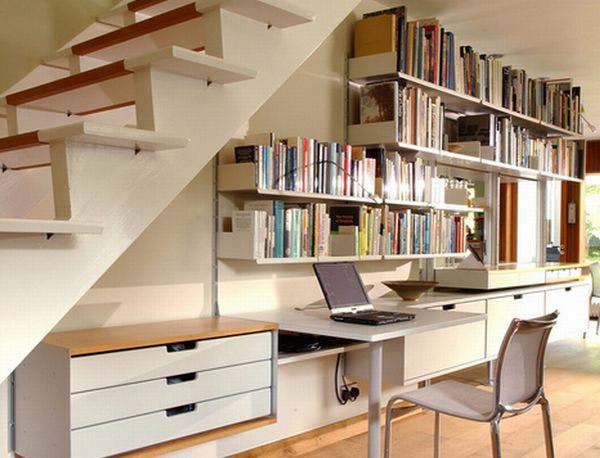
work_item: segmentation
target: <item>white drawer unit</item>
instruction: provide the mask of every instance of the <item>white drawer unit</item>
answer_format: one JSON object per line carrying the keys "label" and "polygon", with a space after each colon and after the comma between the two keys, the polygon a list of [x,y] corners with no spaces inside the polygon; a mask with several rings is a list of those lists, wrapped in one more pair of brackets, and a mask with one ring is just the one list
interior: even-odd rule
{"label": "white drawer unit", "polygon": [[34,350],[17,370],[15,376],[16,453],[25,458],[100,458],[153,446],[158,451],[166,443],[170,450],[191,446],[202,441],[203,433],[244,422],[244,430],[274,422],[276,414],[276,326],[268,323],[226,318],[203,319],[52,334]]}
{"label": "white drawer unit", "polygon": [[[402,338],[385,341],[383,347],[383,383],[406,385],[429,379],[458,369],[472,365],[485,359],[485,342],[486,324],[483,320],[477,322],[459,325],[444,329],[410,335]],[[346,354],[346,374],[365,380],[368,376],[369,364],[367,350],[358,350]],[[478,313],[485,314],[486,304],[484,300],[431,308],[444,310],[448,313],[459,312]]]}
{"label": "white drawer unit", "polygon": [[544,302],[544,291],[537,292],[511,295],[487,300],[487,358],[496,357],[506,332],[511,322],[515,318],[528,319],[544,315],[545,311]]}
{"label": "white drawer unit", "polygon": [[559,310],[559,316],[556,325],[550,335],[550,341],[558,341],[566,338],[581,337],[587,328],[589,319],[589,310],[590,290],[588,285],[579,285],[577,286],[566,286],[546,291],[546,313],[550,313],[555,310]]}

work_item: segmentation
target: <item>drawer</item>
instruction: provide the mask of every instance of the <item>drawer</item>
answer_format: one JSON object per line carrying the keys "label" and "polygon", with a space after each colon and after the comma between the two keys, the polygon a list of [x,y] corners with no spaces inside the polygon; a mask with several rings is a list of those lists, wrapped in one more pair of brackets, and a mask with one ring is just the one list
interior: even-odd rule
{"label": "drawer", "polygon": [[272,338],[270,332],[257,333],[185,343],[185,348],[178,350],[167,345],[131,350],[77,357],[71,358],[71,393],[163,378],[176,375],[270,359],[272,351]]}
{"label": "drawer", "polygon": [[550,313],[557,309],[560,313],[556,324],[550,335],[550,341],[555,341],[567,338],[580,337],[587,328],[589,319],[589,309],[590,291],[588,285],[580,285],[582,286],[566,287],[546,291],[546,313]]}
{"label": "drawer", "polygon": [[486,300],[479,300],[475,301],[461,303],[457,304],[450,304],[442,306],[430,307],[428,309],[437,310],[442,310],[450,312],[458,312],[475,313],[486,314]]}
{"label": "drawer", "polygon": [[[408,383],[413,380],[429,378],[431,374],[446,372],[450,369],[483,359],[485,355],[485,319],[478,322],[455,326],[445,329],[411,335],[404,338],[404,382]],[[457,304],[457,311],[467,311],[458,307],[462,304]],[[485,309],[485,302],[482,307]]]}
{"label": "drawer", "polygon": [[269,415],[271,411],[271,389],[260,390],[191,405],[192,411],[178,410],[162,411],[71,431],[71,450],[73,458],[89,458],[104,457],[195,434],[232,424]]}
{"label": "drawer", "polygon": [[270,360],[259,362],[166,378],[103,389],[73,394],[71,398],[71,429],[79,428],[162,410],[173,407],[270,387],[272,364]]}
{"label": "drawer", "polygon": [[528,319],[544,315],[544,300],[544,292],[531,293],[521,294],[491,299],[487,300],[487,319],[488,323],[487,336],[487,357],[496,357],[507,330],[511,322],[515,318]]}

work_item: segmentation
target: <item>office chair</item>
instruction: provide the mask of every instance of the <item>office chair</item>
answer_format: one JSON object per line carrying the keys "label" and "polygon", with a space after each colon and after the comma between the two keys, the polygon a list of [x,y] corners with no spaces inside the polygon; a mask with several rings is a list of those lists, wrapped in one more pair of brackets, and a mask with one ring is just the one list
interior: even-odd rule
{"label": "office chair", "polygon": [[538,404],[542,407],[544,425],[546,452],[547,458],[554,458],[554,453],[549,404],[544,392],[543,381],[544,357],[549,335],[557,320],[558,311],[551,314],[530,320],[514,319],[508,329],[499,352],[496,368],[494,391],[484,391],[470,385],[452,381],[445,381],[417,390],[392,397],[387,405],[385,432],[385,458],[389,458],[390,454],[392,409],[395,402],[402,400],[411,402],[418,406],[435,412],[435,424],[434,457],[440,458],[440,413],[469,420],[490,423],[493,457],[499,458],[501,454],[499,431],[500,420],[525,413]]}
{"label": "office chair", "polygon": [[590,265],[589,269],[592,277],[592,291],[590,299],[590,312],[589,317],[596,320],[596,334],[598,335],[600,332],[600,263],[597,262]]}

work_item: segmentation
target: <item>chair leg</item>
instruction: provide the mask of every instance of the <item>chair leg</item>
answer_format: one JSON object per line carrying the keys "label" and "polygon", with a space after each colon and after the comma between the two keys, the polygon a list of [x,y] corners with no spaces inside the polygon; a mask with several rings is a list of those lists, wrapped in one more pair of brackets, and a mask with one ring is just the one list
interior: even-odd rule
{"label": "chair leg", "polygon": [[555,456],[551,423],[550,408],[548,400],[544,396],[540,400],[540,404],[542,409],[544,428],[545,441],[546,449],[546,454],[547,458],[554,458]]}
{"label": "chair leg", "polygon": [[499,431],[499,419],[495,419],[490,422],[491,435],[492,449],[492,454],[493,458],[501,458],[500,436]]}
{"label": "chair leg", "polygon": [[600,314],[596,319],[596,335],[600,335]]}
{"label": "chair leg", "polygon": [[440,458],[440,453],[441,433],[441,423],[440,414],[439,412],[435,412],[435,416],[434,439],[434,458]]}
{"label": "chair leg", "polygon": [[392,397],[389,401],[386,408],[386,417],[384,435],[384,458],[389,458],[391,451],[390,452],[391,444],[391,433],[392,435],[391,427],[391,423],[394,403],[400,398]]}

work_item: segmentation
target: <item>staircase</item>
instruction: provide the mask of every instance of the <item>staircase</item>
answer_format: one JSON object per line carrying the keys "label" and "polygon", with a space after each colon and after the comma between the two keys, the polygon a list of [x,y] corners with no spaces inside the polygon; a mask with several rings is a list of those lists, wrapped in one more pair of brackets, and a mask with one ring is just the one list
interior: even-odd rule
{"label": "staircase", "polygon": [[[0,139],[0,162],[4,163],[4,174],[0,174],[0,217],[0,286],[3,304],[0,310],[0,381],[6,377],[242,126],[358,4],[358,0],[132,0],[97,19],[110,30],[88,38],[51,56],[36,70],[36,85],[6,94],[2,102],[5,107],[10,137]],[[46,218],[28,219],[42,213]],[[40,82],[47,68],[47,80]]]}

